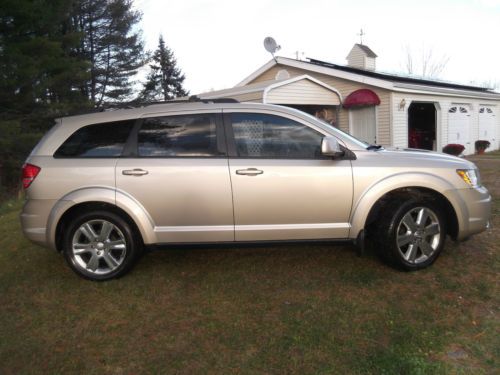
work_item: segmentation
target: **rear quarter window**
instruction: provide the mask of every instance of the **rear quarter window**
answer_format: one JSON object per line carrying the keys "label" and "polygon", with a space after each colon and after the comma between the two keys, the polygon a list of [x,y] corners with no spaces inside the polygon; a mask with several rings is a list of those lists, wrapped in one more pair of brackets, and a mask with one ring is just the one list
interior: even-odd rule
{"label": "rear quarter window", "polygon": [[117,157],[121,156],[125,144],[132,128],[136,120],[127,120],[125,121],[119,121],[97,124],[88,125],[79,129],[68,138],[57,150],[53,156],[57,158],[88,158],[97,157],[95,158]]}

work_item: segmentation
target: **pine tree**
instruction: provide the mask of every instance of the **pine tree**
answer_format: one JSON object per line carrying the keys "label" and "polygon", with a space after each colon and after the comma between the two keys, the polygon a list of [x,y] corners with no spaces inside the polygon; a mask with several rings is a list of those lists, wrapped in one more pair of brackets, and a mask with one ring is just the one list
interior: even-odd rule
{"label": "pine tree", "polygon": [[89,63],[89,79],[80,89],[82,93],[88,97],[95,107],[100,107],[107,103],[121,101],[129,99],[133,93],[133,84],[132,79],[137,73],[138,69],[145,64],[144,48],[140,33],[136,26],[143,15],[139,12],[134,10],[132,0],[75,0],[72,12],[72,28],[81,33],[82,37],[80,45],[74,52]]}
{"label": "pine tree", "polygon": [[151,58],[152,62],[150,65],[150,72],[147,77],[147,80],[140,95],[140,100],[149,101],[171,100],[177,97],[189,95],[187,91],[183,88],[183,84],[185,77],[177,66],[177,62],[171,49],[166,45],[162,36],[160,34],[158,47]]}

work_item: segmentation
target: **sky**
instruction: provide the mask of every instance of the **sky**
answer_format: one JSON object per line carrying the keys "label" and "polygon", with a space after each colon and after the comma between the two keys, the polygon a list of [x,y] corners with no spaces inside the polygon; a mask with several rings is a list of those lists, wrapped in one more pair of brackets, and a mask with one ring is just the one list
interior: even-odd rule
{"label": "sky", "polygon": [[440,79],[467,84],[500,83],[500,0],[303,0],[135,0],[135,7],[143,12],[142,24],[143,36],[147,49],[154,50],[158,43],[158,38],[161,33],[167,45],[173,50],[179,66],[186,77],[185,86],[192,94],[232,87],[269,61],[272,57],[264,48],[263,41],[266,36],[272,36],[281,47],[278,56],[304,59],[308,57],[345,65],[347,55],[354,44],[360,41],[360,28],[364,31],[363,42],[377,54],[377,70],[392,73],[403,73],[407,47],[411,51],[414,63],[418,65],[423,51],[432,51],[433,61],[448,60]]}

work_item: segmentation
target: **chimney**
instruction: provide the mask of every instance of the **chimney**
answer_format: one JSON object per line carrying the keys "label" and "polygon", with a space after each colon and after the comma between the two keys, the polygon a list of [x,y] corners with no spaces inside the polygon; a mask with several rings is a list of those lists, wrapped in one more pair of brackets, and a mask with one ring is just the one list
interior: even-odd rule
{"label": "chimney", "polygon": [[355,68],[373,71],[376,69],[376,60],[377,56],[368,46],[361,44],[355,44],[347,56],[348,66]]}

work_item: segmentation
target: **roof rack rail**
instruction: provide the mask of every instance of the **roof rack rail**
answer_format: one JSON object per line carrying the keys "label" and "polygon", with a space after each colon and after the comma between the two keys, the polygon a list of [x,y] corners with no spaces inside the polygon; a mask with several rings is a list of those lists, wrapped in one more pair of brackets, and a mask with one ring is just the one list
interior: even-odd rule
{"label": "roof rack rail", "polygon": [[140,103],[144,105],[161,104],[180,103],[199,102],[208,104],[209,103],[240,103],[239,101],[233,98],[224,98],[204,99],[199,97],[195,95],[193,95],[187,98],[167,100],[165,101],[156,101],[154,102]]}
{"label": "roof rack rail", "polygon": [[237,100],[232,98],[225,98],[203,99],[195,95],[193,95],[187,98],[167,100],[165,101],[143,102],[133,101],[129,102],[117,103],[109,103],[98,108],[77,111],[73,113],[67,115],[82,115],[87,114],[104,112],[117,110],[122,109],[132,109],[149,106],[150,105],[163,104],[186,103],[203,103],[207,104],[214,103],[241,103]]}

